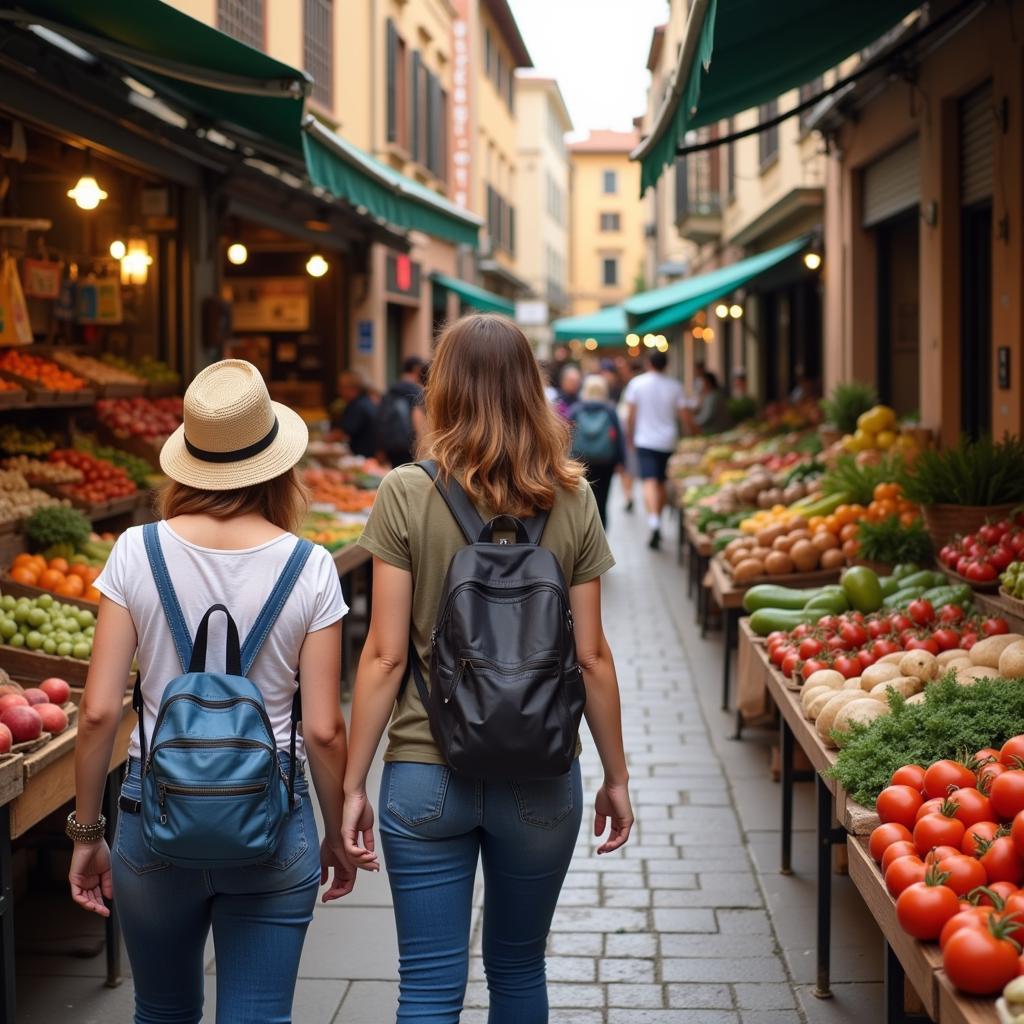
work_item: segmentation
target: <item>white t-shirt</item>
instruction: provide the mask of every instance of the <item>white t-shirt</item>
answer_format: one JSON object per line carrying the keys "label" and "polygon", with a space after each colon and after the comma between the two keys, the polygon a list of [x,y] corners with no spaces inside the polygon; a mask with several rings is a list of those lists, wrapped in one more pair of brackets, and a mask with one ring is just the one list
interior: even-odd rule
{"label": "white t-shirt", "polygon": [[635,408],[634,447],[669,453],[674,450],[677,438],[678,410],[685,406],[685,394],[680,381],[658,372],[648,371],[629,381],[624,394],[624,401]]}
{"label": "white t-shirt", "polygon": [[[182,539],[164,522],[159,523],[161,545],[171,580],[192,640],[207,609],[219,602],[228,606],[243,643],[294,548],[296,538],[288,533],[257,547],[229,551],[204,548]],[[278,748],[287,751],[300,650],[306,635],[339,621],[348,611],[330,552],[317,544],[310,555],[292,591],[253,665],[248,678],[262,691]],[[104,569],[95,583],[97,590],[130,612],[138,634],[137,660],[141,673],[148,743],[166,684],[183,673],[147,558],[141,526],[127,530],[115,543]],[[206,666],[216,672],[224,668],[225,618],[221,613],[210,618]],[[140,757],[137,726],[130,740],[129,756]],[[301,752],[301,734],[297,740],[297,753]]]}

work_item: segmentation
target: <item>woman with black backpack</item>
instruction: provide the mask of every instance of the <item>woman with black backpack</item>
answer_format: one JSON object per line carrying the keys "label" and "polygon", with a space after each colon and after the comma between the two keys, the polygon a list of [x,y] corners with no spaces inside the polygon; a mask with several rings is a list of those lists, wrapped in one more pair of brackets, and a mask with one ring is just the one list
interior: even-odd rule
{"label": "woman with black backpack", "polygon": [[615,668],[601,623],[600,578],[613,564],[592,492],[579,465],[570,459],[568,429],[545,400],[541,374],[525,335],[499,315],[475,315],[449,326],[437,347],[426,391],[427,432],[419,448],[424,462],[399,468],[384,478],[361,543],[374,555],[373,614],[356,679],[343,822],[346,854],[354,865],[379,870],[366,780],[379,740],[391,721],[379,802],[380,828],[394,903],[400,951],[399,1021],[458,1024],[468,975],[471,906],[477,864],[482,859],[485,882],[483,950],[490,997],[490,1024],[543,1024],[549,1019],[544,956],[548,931],[583,815],[578,729],[584,710],[606,774],[595,800],[594,833],[605,837],[597,852],[608,853],[624,845],[633,825]]}

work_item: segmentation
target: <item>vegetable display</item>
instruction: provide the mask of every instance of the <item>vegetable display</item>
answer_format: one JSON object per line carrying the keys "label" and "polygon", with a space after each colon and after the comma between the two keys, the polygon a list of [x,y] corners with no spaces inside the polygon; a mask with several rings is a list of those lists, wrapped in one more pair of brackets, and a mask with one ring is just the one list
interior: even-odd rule
{"label": "vegetable display", "polygon": [[1013,520],[1007,519],[986,523],[975,532],[956,537],[941,549],[938,556],[941,563],[977,586],[994,585],[1000,577],[1024,551],[1024,514],[1018,514]]}
{"label": "vegetable display", "polygon": [[940,451],[929,450],[921,453],[911,470],[904,468],[900,478],[907,498],[921,505],[950,504],[969,506],[996,506],[1024,501],[1024,474],[1020,471],[1024,460],[1024,441],[1010,436],[999,442],[984,437],[973,442],[963,437],[956,447]]}
{"label": "vegetable display", "polygon": [[23,648],[88,661],[92,651],[92,639],[95,629],[95,617],[92,612],[59,602],[49,593],[33,599],[24,597],[16,599],[10,595],[0,596],[0,644],[16,648]]}

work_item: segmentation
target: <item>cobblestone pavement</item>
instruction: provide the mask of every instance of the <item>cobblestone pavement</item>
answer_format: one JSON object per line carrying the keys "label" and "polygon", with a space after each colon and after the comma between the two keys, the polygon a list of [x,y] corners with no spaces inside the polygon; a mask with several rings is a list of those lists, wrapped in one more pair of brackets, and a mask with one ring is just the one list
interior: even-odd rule
{"label": "cobblestone pavement", "polygon": [[[618,564],[605,580],[605,623],[621,674],[625,734],[639,824],[623,853],[597,858],[587,815],[553,927],[548,964],[553,1024],[824,1024],[881,1017],[880,939],[846,879],[836,878],[835,999],[824,1003],[809,996],[814,964],[813,826],[810,783],[799,787],[794,878],[778,875],[778,787],[767,778],[770,732],[752,733],[741,745],[727,741],[732,719],[719,713],[720,639],[700,640],[669,541],[658,554],[646,550],[642,515],[616,515],[610,533]],[[294,1010],[295,1024],[386,1024],[394,1019],[397,953],[387,880],[384,875],[361,876],[354,895],[316,911],[303,954]],[[128,1024],[131,1019],[131,979],[114,991],[102,988],[103,959],[19,955],[20,1023]],[[480,913],[474,920],[474,954],[463,1024],[486,1023],[487,995],[479,953]],[[588,808],[600,779],[600,766],[588,739],[583,764]],[[209,949],[207,1020],[212,1022],[216,965]],[[80,932],[89,925],[72,909],[69,927]]]}

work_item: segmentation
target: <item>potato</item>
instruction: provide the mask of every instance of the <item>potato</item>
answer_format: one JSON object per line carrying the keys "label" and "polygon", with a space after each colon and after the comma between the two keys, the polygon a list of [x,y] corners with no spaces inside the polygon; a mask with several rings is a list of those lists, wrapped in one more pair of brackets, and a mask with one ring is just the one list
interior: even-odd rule
{"label": "potato", "polygon": [[967,655],[947,662],[942,666],[942,673],[952,670],[956,671],[962,668],[972,668],[973,664]]}
{"label": "potato", "polygon": [[764,528],[755,535],[756,541],[758,546],[766,548],[771,548],[775,540],[785,535],[787,531],[782,525]]}
{"label": "potato", "polygon": [[[882,717],[890,713],[890,709],[886,704],[869,697],[862,698],[848,703],[840,709],[833,726],[833,732],[847,732],[853,723],[868,725],[877,718]],[[828,740],[828,745],[832,745]]]}
{"label": "potato", "polygon": [[834,689],[838,689],[842,687],[845,681],[845,677],[837,671],[832,669],[820,669],[809,676],[805,684],[807,686],[813,686],[824,685]]}
{"label": "potato", "polygon": [[862,678],[859,676],[845,680],[841,688],[842,689],[851,689],[862,690]]}
{"label": "potato", "polygon": [[820,562],[822,569],[832,569],[841,567],[845,564],[846,558],[841,549],[835,548],[822,552]]}
{"label": "potato", "polygon": [[831,699],[839,693],[850,694],[852,691],[836,690],[831,689],[820,694],[810,703],[805,712],[806,716],[813,721],[816,720],[822,711]]}
{"label": "potato", "polygon": [[745,582],[756,578],[765,574],[765,567],[763,562],[758,558],[747,557],[734,566],[733,573],[734,580],[738,582]]}
{"label": "potato", "polygon": [[943,651],[937,656],[938,663],[943,669],[951,662],[958,659],[965,659],[969,660],[969,651],[959,648]]}
{"label": "potato", "polygon": [[794,566],[793,562],[789,555],[782,551],[772,550],[763,561],[767,575],[785,575],[793,572]]}
{"label": "potato", "polygon": [[790,556],[798,572],[808,572],[817,568],[820,558],[820,552],[810,541],[801,539],[794,544],[790,551]]}
{"label": "potato", "polygon": [[1024,640],[1024,635],[1013,633],[991,636],[978,641],[970,650],[969,655],[972,664],[997,669],[999,664],[999,658],[1005,648],[1018,641]]}
{"label": "potato", "polygon": [[811,543],[821,552],[840,547],[840,543],[837,537],[832,533],[826,530],[821,530],[813,535]]}
{"label": "potato", "polygon": [[1006,678],[1019,678],[1024,677],[1024,641],[1017,641],[1004,648],[1000,655],[998,665],[999,675]]}
{"label": "potato", "polygon": [[875,664],[889,664],[898,665],[906,652],[901,651],[886,655],[879,659]]}
{"label": "potato", "polygon": [[809,710],[815,699],[827,693],[834,694],[837,690],[829,686],[823,685],[809,686],[805,686],[801,694],[801,702],[802,708],[806,717],[810,717]]}
{"label": "potato", "polygon": [[971,685],[974,681],[987,678],[997,679],[999,675],[998,668],[993,668],[986,666],[974,665],[968,668],[966,667],[957,669],[956,681],[963,684],[965,680],[971,680],[965,685]]}
{"label": "potato", "polygon": [[889,689],[893,689],[906,698],[921,691],[923,684],[919,678],[912,676],[902,676],[878,684],[869,692],[873,695],[877,695],[888,702]]}
{"label": "potato", "polygon": [[903,674],[895,664],[886,664],[880,661],[863,670],[861,677],[862,688],[868,692],[880,683],[897,678]]}
{"label": "potato", "polygon": [[794,542],[789,535],[784,535],[777,538],[772,545],[773,550],[788,553]]}
{"label": "potato", "polygon": [[861,691],[842,690],[837,693],[823,706],[815,720],[815,727],[820,738],[827,744],[831,745],[830,732],[841,709],[848,704],[863,699]]}
{"label": "potato", "polygon": [[939,673],[937,658],[927,650],[914,650],[906,653],[900,661],[898,667],[901,674],[905,676],[913,676],[925,682],[935,678]]}

